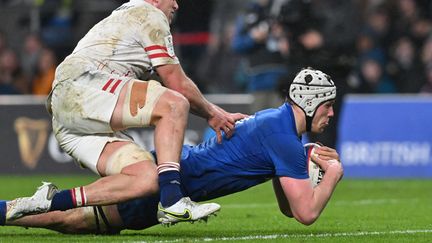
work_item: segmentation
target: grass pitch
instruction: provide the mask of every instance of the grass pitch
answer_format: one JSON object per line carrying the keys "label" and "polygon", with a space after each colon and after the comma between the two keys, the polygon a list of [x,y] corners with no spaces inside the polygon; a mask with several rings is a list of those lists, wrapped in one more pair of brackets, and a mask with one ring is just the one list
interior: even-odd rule
{"label": "grass pitch", "polygon": [[[432,242],[432,180],[351,180],[345,179],[340,183],[327,207],[316,223],[311,226],[304,226],[291,219],[285,217],[279,212],[270,182],[265,184],[237,194],[214,200],[222,205],[222,209],[216,218],[211,218],[208,223],[181,224],[168,228],[157,226],[143,231],[123,231],[121,235],[115,236],[102,236],[86,235],[82,236],[66,235],[43,229],[26,229],[18,227],[0,227],[0,242],[158,242],[162,243],[191,242]],[[0,199],[11,199],[18,196],[30,196],[42,180],[52,181],[62,188],[67,188],[87,183],[95,179],[95,177],[66,177],[58,176],[4,177],[0,178]]]}

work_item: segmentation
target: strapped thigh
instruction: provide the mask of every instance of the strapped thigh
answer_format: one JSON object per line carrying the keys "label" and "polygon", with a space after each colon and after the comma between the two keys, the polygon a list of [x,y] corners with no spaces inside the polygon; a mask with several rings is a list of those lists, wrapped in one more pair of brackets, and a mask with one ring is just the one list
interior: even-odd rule
{"label": "strapped thigh", "polygon": [[103,212],[103,207],[99,206],[89,206],[85,207],[79,208],[83,214],[84,220],[87,224],[86,228],[76,232],[77,233],[81,232],[82,233],[86,233],[101,234],[105,235],[108,234],[110,235],[119,234],[122,228],[114,227],[111,225],[104,211]]}
{"label": "strapped thigh", "polygon": [[[161,95],[165,92],[166,88],[162,86],[159,82],[152,80],[146,82],[137,80],[132,80],[128,82],[127,92],[123,106],[122,120],[123,126],[128,127],[138,127],[149,126],[151,121],[151,116],[154,108]],[[142,90],[139,85],[147,82],[147,90]]]}
{"label": "strapped thigh", "polygon": [[106,234],[111,235],[120,233],[120,230],[113,228],[110,224],[103,210],[102,206],[92,206],[95,222],[96,232],[94,233],[99,234]]}
{"label": "strapped thigh", "polygon": [[121,147],[110,156],[106,163],[106,169],[105,173],[108,177],[108,175],[112,175],[119,174],[122,170],[124,168],[132,164],[143,161],[155,161],[154,157],[150,152],[146,151],[137,145],[133,143],[129,143]]}

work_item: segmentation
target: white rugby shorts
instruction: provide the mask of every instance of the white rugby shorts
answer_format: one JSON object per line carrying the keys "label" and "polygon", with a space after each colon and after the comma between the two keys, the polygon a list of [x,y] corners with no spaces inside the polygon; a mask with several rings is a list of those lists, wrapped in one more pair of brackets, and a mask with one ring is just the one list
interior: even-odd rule
{"label": "white rugby shorts", "polygon": [[75,78],[69,78],[65,80],[57,82],[53,90],[51,100],[51,106],[53,114],[53,130],[60,147],[67,153],[74,158],[79,165],[87,168],[98,174],[97,167],[97,163],[100,155],[107,143],[115,141],[134,141],[123,132],[115,132],[111,129],[110,120],[117,102],[121,89],[132,78],[118,76],[98,71],[88,71]]}

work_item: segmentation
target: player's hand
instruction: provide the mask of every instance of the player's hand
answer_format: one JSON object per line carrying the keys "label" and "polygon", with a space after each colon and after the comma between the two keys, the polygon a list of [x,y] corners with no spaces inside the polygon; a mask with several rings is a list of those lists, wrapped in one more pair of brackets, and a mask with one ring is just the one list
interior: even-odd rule
{"label": "player's hand", "polygon": [[233,134],[235,130],[235,122],[242,119],[247,117],[248,115],[243,114],[239,113],[230,113],[217,106],[213,106],[214,110],[213,108],[212,116],[208,119],[208,123],[211,128],[216,132],[217,140],[218,144],[222,142],[222,131],[224,131],[226,135],[227,138],[230,138]]}
{"label": "player's hand", "polygon": [[315,156],[312,158],[315,159],[317,158],[325,161],[328,161],[335,160],[339,162],[340,160],[338,152],[334,149],[326,146],[322,146],[320,147],[316,147],[314,151]]}
{"label": "player's hand", "polygon": [[343,169],[338,152],[334,149],[329,147],[324,146],[315,148],[314,153],[312,156],[312,160],[317,164],[319,165],[321,169],[325,172],[330,168],[331,168],[337,171],[337,173],[340,178],[339,179],[343,176]]}

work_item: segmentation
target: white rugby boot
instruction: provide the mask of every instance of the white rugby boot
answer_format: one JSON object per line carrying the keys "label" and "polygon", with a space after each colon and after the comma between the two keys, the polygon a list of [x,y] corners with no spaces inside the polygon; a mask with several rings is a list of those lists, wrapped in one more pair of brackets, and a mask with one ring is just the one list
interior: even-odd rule
{"label": "white rugby boot", "polygon": [[32,197],[28,197],[18,198],[7,203],[7,207],[6,220],[13,220],[29,215],[44,213],[49,211],[53,197],[58,191],[57,187],[53,184],[48,182],[43,182],[43,185],[39,187]]}
{"label": "white rugby boot", "polygon": [[181,222],[193,222],[199,220],[207,221],[208,217],[215,214],[216,212],[220,210],[220,205],[215,203],[209,203],[199,204],[194,202],[188,197],[182,197],[178,202],[171,206],[166,208],[162,207],[161,203],[159,203],[157,217],[159,222],[164,225],[172,225]]}

